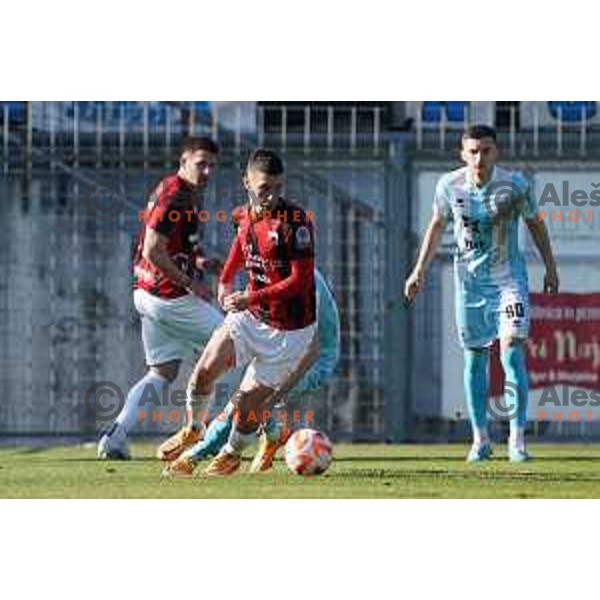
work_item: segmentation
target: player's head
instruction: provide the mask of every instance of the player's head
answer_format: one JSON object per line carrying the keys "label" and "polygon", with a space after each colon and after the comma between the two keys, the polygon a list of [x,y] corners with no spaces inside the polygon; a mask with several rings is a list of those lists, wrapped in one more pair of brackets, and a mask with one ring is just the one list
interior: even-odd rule
{"label": "player's head", "polygon": [[244,178],[244,184],[248,192],[250,205],[255,212],[260,214],[264,210],[270,210],[274,208],[280,196],[283,183],[284,167],[282,160],[275,152],[264,148],[258,148],[252,154],[249,160]]}
{"label": "player's head", "polygon": [[490,176],[494,165],[498,157],[498,150],[496,142],[496,131],[491,127],[484,125],[472,125],[464,133],[462,137],[461,158],[467,165],[474,179],[477,183],[486,181]]}
{"label": "player's head", "polygon": [[206,185],[214,169],[217,156],[219,152],[219,147],[213,140],[207,137],[190,137],[185,139],[182,145],[180,155],[180,164],[179,175],[194,186],[198,187],[202,187]]}

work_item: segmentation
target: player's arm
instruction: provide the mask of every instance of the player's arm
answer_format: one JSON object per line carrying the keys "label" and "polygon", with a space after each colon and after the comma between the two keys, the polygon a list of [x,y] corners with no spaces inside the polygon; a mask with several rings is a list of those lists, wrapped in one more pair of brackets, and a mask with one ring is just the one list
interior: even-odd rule
{"label": "player's arm", "polygon": [[146,229],[142,254],[144,258],[159,270],[162,274],[173,282],[178,286],[193,292],[197,292],[195,284],[191,277],[179,269],[170,257],[167,249],[168,237],[159,232],[151,227],[147,226]]}
{"label": "player's arm", "polygon": [[233,281],[236,274],[244,265],[244,258],[240,238],[236,234],[229,251],[228,256],[221,272],[218,288],[218,302],[224,310],[230,310],[226,301],[228,297],[232,296]]}
{"label": "player's arm", "polygon": [[426,272],[440,245],[442,236],[445,226],[445,222],[437,205],[434,205],[432,216],[426,229],[421,247],[419,253],[417,261],[405,284],[404,295],[409,302],[413,301],[421,290],[423,285]]}
{"label": "player's arm", "polygon": [[544,289],[544,293],[558,293],[559,289],[559,278],[555,259],[551,243],[546,225],[543,220],[535,218],[526,220],[526,223],[536,247],[540,253],[545,266]]}
{"label": "player's arm", "polygon": [[223,263],[222,258],[216,255],[209,255],[206,251],[204,247],[197,245],[195,252],[195,265],[197,269],[212,275],[219,275],[223,267]]}
{"label": "player's arm", "polygon": [[268,302],[274,299],[283,300],[292,297],[301,293],[307,280],[314,277],[314,245],[312,228],[306,224],[296,228],[290,228],[287,233],[289,237],[287,241],[288,253],[288,258],[290,266],[290,274],[283,280],[260,289],[252,291],[237,292],[227,297],[223,306],[227,311],[244,310],[253,304],[258,304],[262,302]]}

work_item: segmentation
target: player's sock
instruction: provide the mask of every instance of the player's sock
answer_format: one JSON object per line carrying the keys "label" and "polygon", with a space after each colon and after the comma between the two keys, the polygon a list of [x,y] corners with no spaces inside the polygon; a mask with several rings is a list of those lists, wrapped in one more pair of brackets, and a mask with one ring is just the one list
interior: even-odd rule
{"label": "player's sock", "polygon": [[256,432],[248,433],[241,433],[238,428],[239,424],[237,419],[233,418],[231,426],[231,429],[227,443],[222,449],[222,453],[241,455],[244,449],[246,448],[256,441]]}
{"label": "player's sock", "polygon": [[278,440],[281,428],[281,424],[272,416],[265,421],[264,428],[264,433],[266,437],[269,442],[275,442]]}
{"label": "player's sock", "polygon": [[204,439],[191,448],[189,452],[189,456],[193,461],[197,462],[209,456],[217,455],[223,446],[227,443],[230,433],[233,420],[232,411],[227,411],[225,418],[219,416],[213,420],[206,431]]}
{"label": "player's sock", "polygon": [[489,435],[487,425],[487,419],[486,404],[488,393],[488,354],[486,349],[465,349],[464,356],[464,382],[466,401],[468,411],[473,431],[474,444],[480,445],[489,443]]}
{"label": "player's sock", "polygon": [[[122,432],[126,434],[133,428],[139,417],[139,410],[145,410],[144,405],[156,407],[155,398],[162,399],[164,391],[164,386],[168,386],[169,382],[158,374],[152,371],[148,371],[144,377],[139,381],[129,390],[124,406],[116,420],[117,426]],[[139,405],[143,398],[145,404]]]}
{"label": "player's sock", "polygon": [[527,420],[528,382],[528,375],[526,361],[526,352],[524,344],[519,344],[512,346],[508,346],[501,351],[501,360],[505,376],[505,385],[510,392],[511,400],[516,400],[516,417],[510,420],[510,432],[509,445],[520,450],[525,450],[525,427]]}
{"label": "player's sock", "polygon": [[187,421],[188,425],[197,430],[206,430],[206,421],[208,417],[207,409],[215,395],[214,390],[208,394],[201,394],[193,386],[189,385],[186,391],[186,407]]}

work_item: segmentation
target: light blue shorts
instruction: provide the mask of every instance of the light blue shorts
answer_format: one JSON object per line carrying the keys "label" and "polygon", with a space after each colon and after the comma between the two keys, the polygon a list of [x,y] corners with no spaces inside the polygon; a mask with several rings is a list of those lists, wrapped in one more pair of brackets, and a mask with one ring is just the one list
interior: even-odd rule
{"label": "light blue shorts", "polygon": [[288,401],[295,401],[300,400],[303,395],[319,390],[330,378],[335,370],[338,360],[338,356],[331,356],[322,354],[304,376],[300,380],[296,386],[288,393]]}
{"label": "light blue shorts", "polygon": [[530,322],[530,311],[528,287],[526,282],[511,282],[505,285],[489,284],[482,285],[477,278],[468,276],[463,278],[455,277],[455,284],[456,298],[455,302],[457,327],[462,348],[476,348],[490,346],[495,340],[509,337],[524,339],[528,337]]}

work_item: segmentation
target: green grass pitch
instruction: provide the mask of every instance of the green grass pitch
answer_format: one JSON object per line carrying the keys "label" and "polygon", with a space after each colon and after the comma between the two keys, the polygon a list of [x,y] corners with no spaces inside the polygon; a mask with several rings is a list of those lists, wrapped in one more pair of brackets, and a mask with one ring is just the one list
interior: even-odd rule
{"label": "green grass pitch", "polygon": [[532,445],[530,449],[536,459],[522,466],[507,463],[504,446],[496,445],[494,459],[487,464],[469,465],[464,462],[467,445],[336,445],[334,462],[326,474],[313,478],[304,478],[291,474],[280,458],[270,474],[246,475],[250,457],[245,461],[239,474],[225,479],[207,478],[201,475],[202,465],[197,469],[199,475],[189,480],[160,480],[162,465],[153,458],[154,444],[140,443],[132,445],[134,460],[127,462],[100,462],[95,459],[95,447],[74,446],[37,450],[22,448],[0,450],[0,497],[5,498],[363,498],[600,498],[600,445]]}

